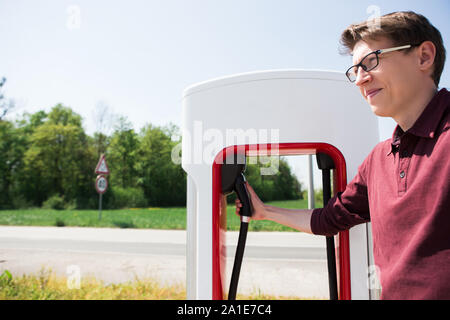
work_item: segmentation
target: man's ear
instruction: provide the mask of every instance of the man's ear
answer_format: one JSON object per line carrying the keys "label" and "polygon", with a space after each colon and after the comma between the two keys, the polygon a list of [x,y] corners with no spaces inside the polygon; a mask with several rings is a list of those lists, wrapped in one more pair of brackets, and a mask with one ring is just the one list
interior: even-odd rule
{"label": "man's ear", "polygon": [[436,54],[436,48],[432,41],[425,41],[418,47],[417,51],[418,57],[419,67],[422,71],[426,71],[430,70],[430,75],[433,71],[433,66]]}

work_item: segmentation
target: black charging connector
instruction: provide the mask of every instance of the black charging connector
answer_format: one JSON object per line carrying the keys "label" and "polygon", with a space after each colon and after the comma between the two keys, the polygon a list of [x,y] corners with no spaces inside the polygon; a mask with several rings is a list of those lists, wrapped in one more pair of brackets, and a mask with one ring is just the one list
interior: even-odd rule
{"label": "black charging connector", "polygon": [[228,296],[228,300],[235,300],[236,298],[238,283],[245,247],[248,230],[248,224],[253,211],[253,210],[246,184],[246,180],[243,172],[245,171],[246,163],[245,155],[234,152],[233,154],[227,156],[221,169],[222,185],[222,193],[225,195],[236,192],[238,198],[242,204],[240,211],[241,221],[238,241],[230,284]]}
{"label": "black charging connector", "polygon": [[[328,270],[329,288],[330,300],[338,300],[337,276],[336,265],[335,245],[334,241],[334,237],[326,237],[326,241],[327,259]],[[331,184],[330,180],[331,176],[331,169],[335,169],[335,165],[333,159],[328,155],[324,153],[319,153],[316,155],[317,163],[319,168],[322,172],[323,196],[323,207],[325,207],[331,198]]]}

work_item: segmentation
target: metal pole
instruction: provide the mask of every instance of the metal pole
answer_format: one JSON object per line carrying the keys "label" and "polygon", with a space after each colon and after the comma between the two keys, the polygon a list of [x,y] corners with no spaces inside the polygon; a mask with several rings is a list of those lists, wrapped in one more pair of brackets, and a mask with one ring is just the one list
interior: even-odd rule
{"label": "metal pole", "polygon": [[[329,284],[330,300],[338,300],[337,278],[336,269],[336,263],[335,248],[334,237],[326,237],[327,259],[328,268]],[[331,197],[330,169],[323,169],[322,172],[323,194],[323,206],[325,207]]]}
{"label": "metal pole", "polygon": [[[336,259],[335,250],[334,237],[326,237],[327,262],[328,266],[329,288],[330,296],[330,300],[338,300],[337,276],[336,267]],[[323,200],[323,207],[327,207],[326,206],[331,197],[331,180],[330,182],[331,174],[330,175],[331,169],[335,168],[334,162],[331,157],[326,154],[322,153],[317,153],[316,157],[319,169],[322,171]]]}
{"label": "metal pole", "polygon": [[308,188],[308,209],[311,209],[315,208],[315,202],[314,187],[313,176],[313,172],[312,155],[308,155],[308,179],[309,183]]}
{"label": "metal pole", "polygon": [[102,217],[102,193],[100,193],[99,196],[99,211],[98,220],[100,221]]}
{"label": "metal pole", "polygon": [[193,300],[198,299],[198,295],[197,290],[198,286],[197,265],[198,249],[199,245],[196,241],[198,237],[197,226],[197,210],[196,187],[193,179],[189,174],[187,177],[187,203],[186,207],[187,211],[186,254],[186,298],[189,300]]}

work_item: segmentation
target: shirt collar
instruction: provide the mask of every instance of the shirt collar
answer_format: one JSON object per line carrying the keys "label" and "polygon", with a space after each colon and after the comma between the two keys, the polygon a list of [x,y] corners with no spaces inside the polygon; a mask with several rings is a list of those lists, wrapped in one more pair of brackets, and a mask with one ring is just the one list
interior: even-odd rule
{"label": "shirt collar", "polygon": [[411,128],[405,132],[397,125],[392,136],[391,143],[391,149],[387,155],[388,155],[397,150],[401,137],[406,133],[410,133],[416,136],[426,138],[434,138],[437,128],[448,106],[447,106],[450,94],[445,88],[443,88],[435,94],[422,113]]}
{"label": "shirt collar", "polygon": [[391,148],[389,152],[388,151],[387,156],[394,152],[398,150],[400,144],[400,140],[401,138],[405,133],[401,128],[399,125],[397,125],[392,136],[391,141]]}
{"label": "shirt collar", "polygon": [[437,92],[422,113],[411,128],[407,132],[420,137],[429,138],[434,138],[436,131],[444,113],[446,111],[449,98],[448,96],[449,92],[444,88]]}

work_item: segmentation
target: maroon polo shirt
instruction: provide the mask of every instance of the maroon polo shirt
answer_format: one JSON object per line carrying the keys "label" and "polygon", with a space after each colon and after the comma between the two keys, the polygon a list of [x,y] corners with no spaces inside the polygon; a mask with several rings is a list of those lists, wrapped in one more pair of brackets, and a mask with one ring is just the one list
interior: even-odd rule
{"label": "maroon polo shirt", "polygon": [[358,224],[370,221],[372,225],[374,260],[379,269],[379,275],[382,288],[381,299],[450,299],[450,115],[450,92],[442,88],[431,100],[413,126],[405,132],[397,126],[391,139],[379,143],[371,152],[359,167],[356,175],[343,192],[333,197],[325,208],[314,210],[311,219],[311,229],[314,234],[332,235]]}

